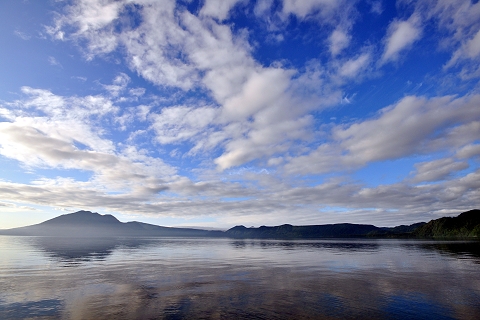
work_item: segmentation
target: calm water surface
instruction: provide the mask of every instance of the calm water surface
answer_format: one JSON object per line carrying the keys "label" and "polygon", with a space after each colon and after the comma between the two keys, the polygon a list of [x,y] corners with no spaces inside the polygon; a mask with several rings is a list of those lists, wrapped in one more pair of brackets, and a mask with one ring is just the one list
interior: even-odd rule
{"label": "calm water surface", "polygon": [[476,242],[465,242],[390,240],[328,240],[306,241],[156,238],[135,240],[121,239],[67,239],[57,238],[0,236],[0,319],[293,319],[480,319],[480,244]]}

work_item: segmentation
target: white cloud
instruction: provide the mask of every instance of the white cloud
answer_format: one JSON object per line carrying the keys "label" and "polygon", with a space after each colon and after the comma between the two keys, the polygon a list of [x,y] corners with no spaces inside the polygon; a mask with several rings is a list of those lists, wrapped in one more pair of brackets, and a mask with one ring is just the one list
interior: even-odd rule
{"label": "white cloud", "polygon": [[218,19],[222,21],[222,20],[226,20],[229,16],[230,12],[233,8],[233,7],[245,0],[205,0],[204,5],[200,11],[200,15],[213,17]]}
{"label": "white cloud", "polygon": [[370,55],[369,53],[365,53],[358,56],[347,61],[343,64],[339,70],[339,74],[340,76],[349,78],[356,77],[362,69],[366,68],[370,61]]}
{"label": "white cloud", "polygon": [[112,84],[110,85],[103,85],[103,86],[112,96],[116,97],[126,89],[130,81],[130,77],[124,73],[119,73],[114,79]]}
{"label": "white cloud", "polygon": [[106,53],[110,52],[116,48],[118,43],[116,38],[113,34],[114,31],[111,23],[118,18],[122,4],[121,2],[114,2],[106,0],[99,1],[95,0],[82,0],[68,7],[68,14],[58,16],[55,22],[54,26],[50,26],[46,27],[46,32],[58,40],[67,40],[67,35],[63,28],[67,25],[72,25],[76,27],[77,32],[71,36],[74,38],[79,35],[89,38],[88,49],[91,52],[86,54],[90,60],[95,54]]}
{"label": "white cloud", "polygon": [[[116,189],[125,187],[137,183],[148,185],[148,179],[164,177],[176,173],[173,169],[164,164],[161,160],[138,155],[138,152],[131,151],[125,156],[120,156],[110,153],[78,149],[73,143],[51,137],[33,128],[9,123],[0,123],[0,131],[1,141],[0,154],[9,158],[17,160],[29,166],[38,167],[73,169],[83,170],[92,172],[97,180]],[[154,163],[157,168],[154,176],[152,171],[145,170],[152,165],[147,162]],[[134,162],[140,158],[141,162]]]}
{"label": "white cloud", "polygon": [[402,21],[396,20],[391,23],[388,28],[385,40],[385,49],[381,59],[381,63],[385,63],[389,61],[394,61],[398,59],[401,52],[404,51],[412,46],[414,42],[418,41],[422,35],[422,30],[420,18],[413,14],[408,20]]}
{"label": "white cloud", "polygon": [[[5,122],[0,123],[0,134],[2,138],[0,153],[6,157],[18,160],[28,165],[35,166],[39,166],[46,165],[52,167],[63,166],[66,168],[76,168],[80,165],[87,169],[92,170],[97,165],[103,165],[107,167],[111,164],[112,160],[109,155],[85,150],[79,150],[74,147],[73,143],[65,140],[48,136],[44,133],[35,128],[22,125]],[[78,161],[76,160],[87,157],[92,160],[90,164],[82,160]]]}
{"label": "white cloud", "polygon": [[140,105],[136,107],[136,114],[138,119],[142,121],[146,121],[147,119],[148,114],[150,113],[151,107],[152,106],[144,105]]}
{"label": "white cloud", "polygon": [[129,90],[129,93],[134,96],[138,96],[137,97],[141,96],[145,94],[146,90],[147,89],[143,88],[137,87],[139,88],[133,88]]}
{"label": "white cloud", "polygon": [[[168,181],[176,175],[176,169],[166,164],[160,159],[149,156],[146,151],[122,143],[119,150],[115,142],[105,138],[110,128],[104,126],[105,122],[122,122],[125,127],[130,117],[134,117],[134,109],[125,111],[120,117],[116,114],[120,111],[107,96],[100,95],[80,97],[76,96],[70,97],[59,96],[47,90],[22,87],[25,99],[3,104],[5,108],[0,108],[1,113],[8,122],[0,122],[0,154],[10,159],[14,159],[31,168],[75,169],[88,172],[92,175],[88,183],[91,188],[128,191],[133,195],[147,195],[165,189],[163,181]],[[126,74],[121,74],[113,80],[113,84],[103,86],[112,96],[116,96],[128,86],[129,78]],[[139,107],[145,120],[150,108],[148,106]]]}
{"label": "white cloud", "polygon": [[117,107],[114,106],[112,102],[103,96],[99,95],[95,96],[75,97],[64,97],[56,95],[47,90],[41,89],[36,89],[29,87],[22,87],[22,92],[31,97],[25,101],[17,101],[13,104],[9,105],[16,105],[21,108],[37,110],[46,114],[51,117],[76,118],[84,119],[88,117],[96,116],[100,116],[117,111]]}
{"label": "white cloud", "polygon": [[0,211],[11,212],[17,212],[32,211],[36,211],[36,209],[32,207],[26,206],[21,206],[17,204],[13,203],[0,201]]}
{"label": "white cloud", "polygon": [[437,1],[435,0],[426,0],[422,1],[403,1],[407,6],[411,6],[415,11],[414,15],[422,16],[425,21],[431,20],[441,33],[439,39],[439,48],[447,52],[452,52],[451,58],[445,65],[446,69],[459,65],[463,66],[459,74],[460,78],[464,80],[480,77],[480,70],[478,66],[480,39],[479,31],[480,27],[480,3],[475,1],[465,0],[452,1],[446,0]]}
{"label": "white cloud", "polygon": [[76,141],[90,149],[102,152],[111,152],[114,148],[112,142],[101,138],[104,130],[99,126],[102,118],[109,114],[114,115],[119,109],[108,99],[102,95],[79,97],[65,97],[56,95],[47,90],[24,87],[21,89],[26,95],[25,100],[18,100],[10,103],[6,103],[3,114],[5,118],[15,125],[33,128],[55,139],[72,143]]}
{"label": "white cloud", "polygon": [[155,131],[157,141],[163,144],[173,143],[193,138],[198,139],[198,136],[201,132],[204,136],[204,129],[210,125],[218,115],[218,109],[210,107],[198,107],[196,108],[184,106],[176,106],[162,109],[160,114],[151,115],[152,127]]}
{"label": "white cloud", "polygon": [[[208,17],[214,16],[221,21],[235,4],[231,2],[219,9],[228,11],[211,11],[213,2],[206,2],[199,17],[170,2],[164,2],[161,6],[154,3],[140,1],[144,6],[135,13],[141,16],[141,23],[133,28],[124,28],[114,33],[118,42],[124,46],[127,60],[132,68],[146,79],[160,86],[174,86],[186,90],[197,88],[206,90],[218,105],[219,116],[212,116],[211,109],[200,107],[195,112],[190,105],[185,109],[174,107],[164,108],[164,112],[150,118],[159,143],[175,143],[188,140],[195,143],[189,154],[195,154],[201,150],[205,151],[220,145],[225,146],[225,152],[215,161],[220,168],[226,168],[282,151],[294,140],[309,137],[305,130],[311,123],[308,113],[313,108],[321,108],[339,102],[341,93],[319,83],[309,71],[297,77],[297,70],[283,68],[279,65],[268,67],[261,66],[253,59],[247,33],[242,32],[233,35],[232,28]],[[313,1],[306,7],[298,3],[285,4],[284,10],[290,8],[301,13],[305,10],[320,10],[324,15],[341,5],[331,2]],[[345,63],[341,71],[343,78],[354,78],[368,63],[369,55],[361,55]],[[102,36],[102,32],[84,32],[81,25],[77,25],[77,29],[71,36],[94,43],[97,36]],[[71,10],[70,14],[78,15],[70,21],[76,21],[89,12],[82,9],[85,5],[79,5],[79,9]],[[187,117],[197,114],[211,122],[200,125]],[[110,23],[98,24],[102,30],[113,30]],[[279,133],[280,128],[293,128],[291,134]],[[66,18],[59,25],[61,31],[70,19]],[[112,84],[112,90],[123,89]],[[259,139],[259,134],[264,134],[264,139]],[[268,3],[262,3],[267,11]],[[336,46],[345,46],[337,41]]]}
{"label": "white cloud", "polygon": [[62,67],[61,63],[60,63],[56,60],[57,59],[51,56],[49,56],[48,59],[49,64],[53,66],[58,66]]}
{"label": "white cloud", "polygon": [[417,183],[420,182],[425,182],[442,180],[446,179],[450,177],[455,173],[462,170],[467,169],[469,166],[467,162],[457,162],[450,158],[444,158],[446,159],[441,159],[425,162],[415,164],[416,171],[414,176],[412,180]]}
{"label": "white cloud", "polygon": [[457,151],[456,156],[461,159],[467,159],[478,156],[480,155],[480,144],[470,144],[468,145],[467,145]]}
{"label": "white cloud", "polygon": [[330,53],[334,56],[338,55],[341,51],[348,47],[349,43],[350,43],[351,37],[344,31],[339,29],[335,29],[332,33],[329,38],[329,47]]}
{"label": "white cloud", "polygon": [[[0,123],[0,154],[29,168],[52,168],[64,177],[52,179],[37,179],[29,184],[0,181],[0,198],[8,201],[72,208],[77,207],[153,216],[212,216],[228,227],[238,221],[244,223],[312,223],[345,222],[396,224],[427,220],[441,214],[454,214],[480,204],[478,160],[480,135],[480,97],[476,95],[433,97],[407,96],[367,119],[343,118],[353,106],[366,111],[360,101],[368,93],[358,91],[350,84],[377,77],[371,66],[376,54],[380,55],[380,66],[397,60],[421,39],[424,27],[440,29],[440,47],[452,53],[452,67],[478,66],[478,4],[468,1],[407,1],[411,18],[397,18],[388,27],[381,48],[369,44],[379,34],[375,32],[362,44],[354,28],[361,19],[382,19],[382,2],[367,0],[365,12],[357,12],[358,1],[310,0],[200,1],[198,11],[188,12],[186,2],[139,0],[79,0],[69,3],[47,30],[54,38],[75,43],[88,59],[104,57],[125,61],[132,72],[158,87],[147,91],[122,72],[110,83],[95,82],[102,93],[84,96],[60,96],[48,90],[23,87],[23,98],[0,106],[0,114],[7,122]],[[401,182],[371,187],[345,177],[358,168],[379,161],[403,158],[420,154],[424,162],[416,164],[411,175]],[[271,61],[267,66],[256,60],[264,38],[290,41],[304,31],[303,25],[316,30],[300,40],[319,47],[318,56],[304,64],[285,60]],[[238,14],[247,19],[257,17],[266,34],[255,34],[229,19]],[[181,172],[190,170],[191,178],[182,177],[175,167],[166,163],[169,154],[173,163],[201,164],[195,168],[184,167]],[[330,106],[338,106],[333,115],[319,113]],[[432,161],[432,152],[438,152],[447,158]],[[333,172],[334,179],[309,175]],[[293,20],[300,33],[289,33]],[[82,171],[82,181],[73,179],[78,170]],[[336,206],[346,211],[333,213]],[[284,45],[270,41],[269,46]]]}
{"label": "white cloud", "polygon": [[[261,110],[276,103],[279,98],[283,97],[284,92],[288,89],[293,72],[281,69],[269,68],[265,68],[251,74],[250,76],[244,84],[241,91],[236,95],[229,97],[224,103],[224,114],[227,118],[240,119],[251,116]],[[275,86],[270,85],[275,82]]]}
{"label": "white cloud", "polygon": [[384,9],[383,10],[382,2],[380,0],[378,1],[369,1],[371,6],[371,12],[379,15],[382,14]]}
{"label": "white cloud", "polygon": [[344,1],[327,0],[283,0],[283,13],[288,14],[294,14],[300,18],[304,18],[309,15],[318,14],[323,17],[327,17],[331,15],[336,10],[343,6],[345,4]]}
{"label": "white cloud", "polygon": [[254,9],[254,13],[257,17],[261,17],[268,13],[271,9],[273,4],[273,0],[257,0]]}
{"label": "white cloud", "polygon": [[[138,214],[152,217],[169,215],[181,217],[198,216],[218,217],[224,226],[230,227],[239,219],[245,222],[268,220],[275,224],[287,223],[293,220],[304,222],[299,224],[312,224],[341,222],[368,223],[375,221],[377,225],[395,225],[429,220],[446,214],[457,214],[479,205],[480,172],[476,171],[461,177],[435,184],[413,186],[402,183],[372,187],[367,187],[347,180],[331,179],[312,187],[305,186],[295,187],[270,181],[261,188],[246,188],[236,183],[217,181],[206,181],[194,183],[186,179],[178,179],[166,185],[167,189],[150,189],[149,192],[112,194],[93,186],[90,182],[80,182],[69,179],[39,180],[31,184],[25,184],[0,181],[0,197],[11,201],[50,205],[54,202],[59,207],[100,209],[127,214]],[[341,207],[345,213],[339,212],[332,216],[328,210],[318,210],[327,207]],[[178,197],[164,196],[157,190],[165,190],[178,193]],[[222,197],[229,197],[231,201],[222,201]],[[249,199],[247,200],[232,200],[236,197]],[[201,198],[209,195],[208,201]],[[366,210],[362,208],[374,208]]]}
{"label": "white cloud", "polygon": [[286,165],[285,170],[291,173],[322,173],[330,171],[341,171],[359,167],[371,162],[405,157],[414,154],[422,154],[441,150],[446,151],[454,150],[480,139],[479,129],[480,109],[474,107],[480,103],[480,95],[474,95],[455,99],[450,96],[428,99],[412,96],[404,98],[394,105],[381,110],[376,119],[368,119],[345,127],[337,126],[332,129],[332,140],[321,145],[317,149],[306,155],[292,158]]}
{"label": "white cloud", "polygon": [[219,170],[223,170],[240,165],[255,159],[267,157],[279,152],[286,152],[294,140],[303,140],[308,134],[306,129],[312,122],[312,117],[306,116],[301,119],[278,121],[268,126],[255,128],[249,131],[247,136],[244,138],[233,139],[226,144],[226,151],[214,161]]}
{"label": "white cloud", "polygon": [[[343,148],[363,162],[396,158],[408,155],[414,152],[421,152],[421,148],[429,148],[429,141],[436,138],[434,134],[439,135],[448,133],[447,128],[451,128],[455,125],[472,122],[480,117],[480,110],[475,110],[474,106],[480,102],[480,96],[475,96],[453,99],[449,97],[436,98],[428,100],[416,97],[405,97],[395,105],[382,110],[378,119],[370,120],[352,125],[345,129],[334,129],[334,137],[340,141]],[[466,139],[476,139],[472,133]]]}
{"label": "white cloud", "polygon": [[480,54],[480,30],[479,30],[472,39],[468,40],[468,42],[466,44],[466,53],[469,58],[475,58],[479,56]]}
{"label": "white cloud", "polygon": [[18,30],[15,30],[14,32],[14,36],[15,35],[23,40],[30,40],[31,38],[31,36],[25,33]]}
{"label": "white cloud", "polygon": [[460,48],[455,51],[450,59],[445,66],[445,68],[451,67],[463,59],[470,59],[472,60],[480,57],[480,29],[474,36],[474,37],[465,42]]}
{"label": "white cloud", "polygon": [[434,19],[442,29],[447,31],[450,33],[446,38],[448,46],[453,46],[457,43],[472,37],[477,32],[480,25],[480,20],[478,19],[480,12],[480,3],[468,0],[459,0],[455,1],[443,0],[439,1],[433,0],[429,0],[421,2],[415,3],[415,10],[420,14],[430,19]]}

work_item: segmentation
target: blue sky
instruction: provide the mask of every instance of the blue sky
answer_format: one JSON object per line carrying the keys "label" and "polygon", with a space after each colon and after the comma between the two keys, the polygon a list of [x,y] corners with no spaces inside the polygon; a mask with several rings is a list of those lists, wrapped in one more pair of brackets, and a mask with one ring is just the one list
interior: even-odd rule
{"label": "blue sky", "polygon": [[123,221],[136,220],[171,226],[197,226],[227,228],[239,224],[254,226],[289,223],[298,225],[349,222],[388,226],[425,221],[480,207],[480,3],[468,1],[294,0],[239,0],[171,1],[133,0],[24,1],[8,0],[0,2],[0,219],[0,229],[37,223],[54,216],[81,209],[113,214]]}

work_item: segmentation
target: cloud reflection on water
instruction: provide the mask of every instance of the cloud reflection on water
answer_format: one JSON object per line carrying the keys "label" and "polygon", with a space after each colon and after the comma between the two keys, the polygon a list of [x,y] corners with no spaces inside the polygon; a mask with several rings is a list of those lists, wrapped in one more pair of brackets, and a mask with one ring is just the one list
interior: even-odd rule
{"label": "cloud reflection on water", "polygon": [[[31,238],[24,242],[25,256],[38,254],[38,265],[21,267],[22,274],[12,267],[1,263],[0,292],[0,318],[9,318],[17,309],[33,315],[71,319],[132,319],[163,318],[168,319],[199,318],[226,319],[231,317],[250,319],[319,318],[331,319],[358,318],[402,318],[471,319],[480,313],[480,276],[476,270],[479,259],[474,253],[479,243],[463,246],[454,244],[433,242],[358,240],[286,241],[212,239],[115,239],[104,241],[90,239],[84,244],[76,240],[71,243],[59,239]],[[2,251],[9,244],[2,236]],[[63,268],[73,262],[77,268]],[[37,250],[27,250],[29,245]]]}

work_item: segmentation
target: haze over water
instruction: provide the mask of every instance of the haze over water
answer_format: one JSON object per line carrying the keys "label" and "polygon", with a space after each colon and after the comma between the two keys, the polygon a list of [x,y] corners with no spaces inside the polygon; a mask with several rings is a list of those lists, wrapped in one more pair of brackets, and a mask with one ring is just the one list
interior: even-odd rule
{"label": "haze over water", "polygon": [[66,239],[60,238],[0,236],[0,319],[34,318],[39,319],[163,319],[226,319],[235,318],[262,319],[323,318],[327,319],[372,318],[401,319],[478,319],[480,314],[480,251],[478,242],[453,242],[398,240],[326,240],[304,241],[213,239],[199,238],[99,239]]}

